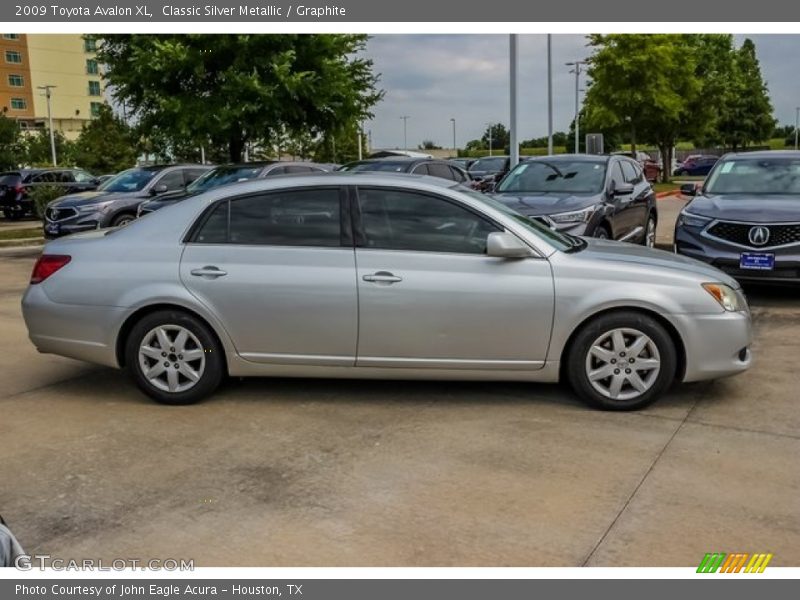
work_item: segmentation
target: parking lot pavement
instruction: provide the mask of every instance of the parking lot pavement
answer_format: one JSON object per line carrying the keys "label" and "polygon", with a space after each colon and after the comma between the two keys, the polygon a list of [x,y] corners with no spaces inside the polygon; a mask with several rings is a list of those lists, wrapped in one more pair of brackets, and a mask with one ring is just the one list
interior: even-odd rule
{"label": "parking lot pavement", "polygon": [[137,558],[194,558],[198,566],[352,565],[446,566],[451,565],[643,565],[692,566],[708,551],[774,552],[773,565],[800,564],[800,514],[797,510],[800,444],[796,357],[800,354],[800,293],[796,290],[748,291],[755,309],[755,367],[739,378],[678,387],[652,408],[638,413],[616,414],[588,410],[560,386],[496,383],[439,383],[265,379],[231,382],[206,403],[189,407],[164,407],[149,402],[118,372],[36,353],[27,340],[18,303],[34,259],[30,257],[0,259],[0,433],[4,455],[0,465],[0,510],[28,551],[60,557]]}

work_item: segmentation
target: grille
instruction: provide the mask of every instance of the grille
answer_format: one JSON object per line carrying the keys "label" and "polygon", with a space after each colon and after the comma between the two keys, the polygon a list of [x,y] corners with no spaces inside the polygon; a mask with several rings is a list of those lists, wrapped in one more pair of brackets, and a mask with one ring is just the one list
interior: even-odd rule
{"label": "grille", "polygon": [[64,208],[60,209],[56,208],[48,208],[46,211],[46,216],[47,220],[52,221],[58,221],[67,219],[74,216],[78,214],[76,208]]}
{"label": "grille", "polygon": [[719,222],[708,229],[708,234],[720,239],[741,245],[756,248],[761,248],[778,246],[797,243],[800,243],[800,223],[775,225],[765,225],[770,234],[767,243],[760,246],[752,244],[749,239],[749,233],[752,227],[759,225],[757,224],[732,223],[728,222]]}

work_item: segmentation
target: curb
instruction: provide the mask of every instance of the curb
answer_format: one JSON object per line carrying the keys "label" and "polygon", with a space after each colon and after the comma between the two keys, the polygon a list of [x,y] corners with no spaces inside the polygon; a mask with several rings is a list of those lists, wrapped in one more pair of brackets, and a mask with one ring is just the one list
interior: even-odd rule
{"label": "curb", "polygon": [[43,246],[45,241],[43,237],[34,237],[30,238],[24,238],[5,240],[0,240],[0,248],[19,248],[33,246]]}
{"label": "curb", "polygon": [[680,196],[681,195],[679,190],[671,190],[669,191],[668,191],[656,193],[656,199],[660,200],[663,199],[670,197],[676,196]]}

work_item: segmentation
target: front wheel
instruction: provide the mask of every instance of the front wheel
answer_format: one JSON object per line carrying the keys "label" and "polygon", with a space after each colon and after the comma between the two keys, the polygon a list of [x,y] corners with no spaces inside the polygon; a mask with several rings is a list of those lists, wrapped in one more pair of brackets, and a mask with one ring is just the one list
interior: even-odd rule
{"label": "front wheel", "polygon": [[677,356],[675,345],[667,331],[658,321],[644,314],[628,311],[622,311],[601,316],[590,322],[579,331],[570,348],[567,358],[567,372],[571,385],[578,396],[590,405],[606,410],[635,410],[646,406],[658,399],[674,381],[677,367]]}
{"label": "front wheel", "polygon": [[124,213],[117,216],[112,220],[111,225],[113,227],[120,227],[128,225],[131,222],[135,220],[135,216],[128,213]]}
{"label": "front wheel", "polygon": [[656,219],[653,215],[649,215],[645,228],[645,231],[642,243],[645,247],[653,248],[655,247],[656,239],[656,235],[657,223]]}
{"label": "front wheel", "polygon": [[144,317],[134,325],[127,340],[125,349],[126,367],[137,385],[141,390],[159,403],[171,405],[182,405],[195,403],[212,393],[219,385],[224,375],[224,362],[222,352],[214,335],[204,323],[189,314],[178,311],[159,311]]}
{"label": "front wheel", "polygon": [[593,237],[597,239],[610,239],[610,234],[605,226],[600,225],[594,230]]}

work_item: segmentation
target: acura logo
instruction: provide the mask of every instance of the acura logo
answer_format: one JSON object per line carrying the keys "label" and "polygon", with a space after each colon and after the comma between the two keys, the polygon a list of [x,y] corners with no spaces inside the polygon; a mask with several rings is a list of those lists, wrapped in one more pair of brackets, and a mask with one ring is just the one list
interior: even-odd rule
{"label": "acura logo", "polygon": [[770,236],[770,232],[768,228],[763,226],[755,226],[750,229],[748,234],[748,238],[751,244],[755,246],[761,246],[765,245],[768,241]]}

